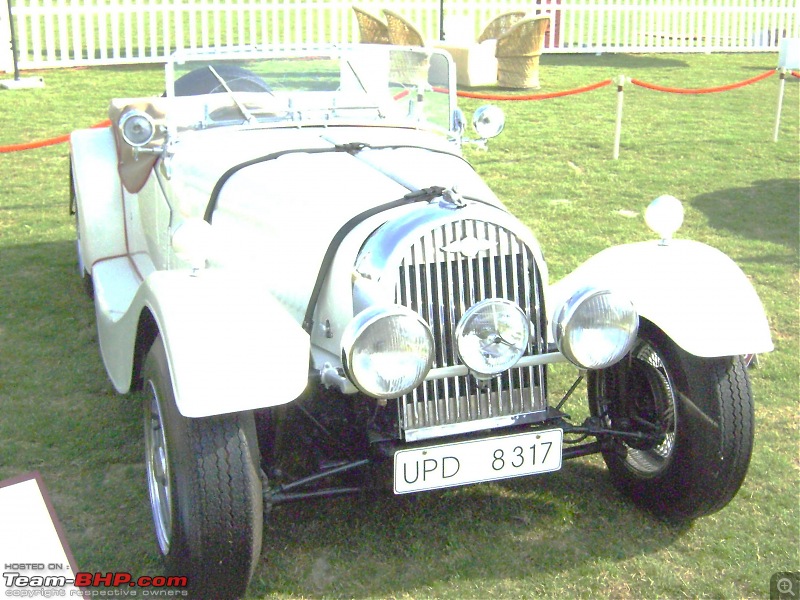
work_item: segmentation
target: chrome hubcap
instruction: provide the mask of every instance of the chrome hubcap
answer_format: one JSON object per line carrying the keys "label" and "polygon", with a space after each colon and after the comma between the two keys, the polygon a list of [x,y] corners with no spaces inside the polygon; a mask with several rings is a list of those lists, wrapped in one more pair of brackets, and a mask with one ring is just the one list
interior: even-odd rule
{"label": "chrome hubcap", "polygon": [[150,402],[145,405],[145,444],[147,477],[151,508],[158,544],[162,554],[167,555],[170,548],[172,529],[172,497],[170,472],[167,447],[162,415],[157,392],[152,382],[148,380],[147,385],[150,394]]}

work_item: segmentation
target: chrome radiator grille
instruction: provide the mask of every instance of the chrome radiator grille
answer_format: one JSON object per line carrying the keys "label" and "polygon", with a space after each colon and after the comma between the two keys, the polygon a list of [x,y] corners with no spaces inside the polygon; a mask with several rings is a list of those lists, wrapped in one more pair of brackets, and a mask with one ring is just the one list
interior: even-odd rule
{"label": "chrome radiator grille", "polygon": [[[531,322],[532,337],[525,355],[544,353],[545,335],[540,273],[529,247],[509,230],[491,223],[473,220],[461,220],[437,228],[424,235],[409,248],[401,264],[395,300],[418,313],[431,327],[436,345],[434,369],[460,364],[455,348],[455,329],[464,312],[478,301],[493,297],[511,300],[521,307]],[[540,420],[546,410],[544,366],[514,368],[480,385],[472,376],[458,376],[428,381],[398,401],[399,421],[403,436],[408,441]]]}

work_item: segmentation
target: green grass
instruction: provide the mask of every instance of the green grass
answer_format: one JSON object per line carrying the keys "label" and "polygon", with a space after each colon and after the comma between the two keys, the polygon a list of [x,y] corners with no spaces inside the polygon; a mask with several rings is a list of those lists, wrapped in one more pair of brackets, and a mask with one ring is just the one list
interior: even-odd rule
{"label": "green grass", "polygon": [[[612,86],[577,96],[546,101],[501,103],[507,115],[507,128],[486,153],[469,148],[466,155],[509,206],[528,223],[544,247],[554,281],[607,245],[652,238],[640,217],[650,199],[668,192],[685,201],[686,221],[678,235],[710,243],[731,255],[751,278],[767,310],[776,347],[751,373],[757,402],[756,444],[749,474],[739,494],[725,510],[682,528],[667,525],[633,507],[614,491],[597,456],[572,461],[556,474],[425,494],[415,499],[375,496],[277,508],[266,526],[263,557],[251,586],[252,598],[519,598],[544,597],[673,598],[680,597],[767,598],[771,573],[800,569],[800,462],[798,458],[799,338],[798,234],[799,230],[798,79],[789,77],[779,142],[771,142],[779,80],[774,78],[724,94],[679,97],[626,85],[621,158],[611,160],[616,96]],[[80,569],[154,575],[159,568],[146,497],[139,406],[130,398],[117,396],[105,376],[97,350],[93,310],[75,274],[72,218],[68,212],[68,148],[64,145],[0,156],[4,178],[0,191],[0,399],[0,480],[35,469],[42,473]],[[161,93],[162,73],[156,66],[46,71],[44,90],[0,91],[0,145],[51,137],[104,120],[109,97]],[[544,56],[541,73],[544,92],[567,89],[622,74],[669,86],[700,88],[743,80],[775,66],[775,55]],[[568,372],[557,371],[556,387],[569,385]],[[580,412],[586,394],[580,391],[570,408]],[[465,101],[462,105],[469,115],[481,102]]]}

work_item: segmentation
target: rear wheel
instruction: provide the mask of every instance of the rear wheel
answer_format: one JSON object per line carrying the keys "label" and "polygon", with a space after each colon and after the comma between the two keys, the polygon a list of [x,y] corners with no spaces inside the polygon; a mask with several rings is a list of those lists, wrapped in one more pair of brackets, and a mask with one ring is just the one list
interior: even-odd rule
{"label": "rear wheel", "polygon": [[81,279],[82,287],[89,298],[94,298],[94,291],[92,278],[88,271],[83,255],[81,239],[80,217],[78,207],[72,164],[70,162],[70,202],[71,212],[74,214],[75,220],[77,271]]}
{"label": "rear wheel", "polygon": [[644,323],[630,356],[612,367],[589,375],[589,397],[591,410],[608,428],[641,434],[640,439],[618,438],[603,454],[615,486],[639,505],[659,515],[675,521],[689,520],[721,509],[735,496],[745,477],[751,454],[754,430],[754,409],[748,376],[742,357],[701,358],[686,353],[652,325]]}
{"label": "rear wheel", "polygon": [[205,599],[238,598],[244,594],[260,554],[263,522],[263,505],[257,441],[253,416],[250,412],[203,418],[187,418],[181,415],[175,403],[163,342],[158,336],[145,361],[144,376],[145,393],[144,414],[147,481],[158,548],[165,559],[168,575],[187,576],[190,597]]}

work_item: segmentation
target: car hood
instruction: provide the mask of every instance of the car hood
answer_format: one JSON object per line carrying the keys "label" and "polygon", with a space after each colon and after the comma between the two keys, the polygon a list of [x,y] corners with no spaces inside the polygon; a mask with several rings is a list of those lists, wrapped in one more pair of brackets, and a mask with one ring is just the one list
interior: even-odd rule
{"label": "car hood", "polygon": [[[268,131],[198,132],[194,140],[184,135],[172,160],[169,193],[171,206],[178,208],[181,218],[207,216],[212,223],[214,246],[211,265],[232,269],[245,269],[249,277],[264,278],[272,291],[301,323],[325,254],[333,237],[347,221],[367,210],[403,198],[407,193],[434,186],[456,187],[461,194],[501,207],[500,202],[453,146],[437,136],[416,130],[363,128],[273,129]],[[412,203],[374,216],[355,228],[342,244],[336,259],[350,271],[364,239],[381,224],[416,207]],[[350,282],[346,276],[348,298]]]}

